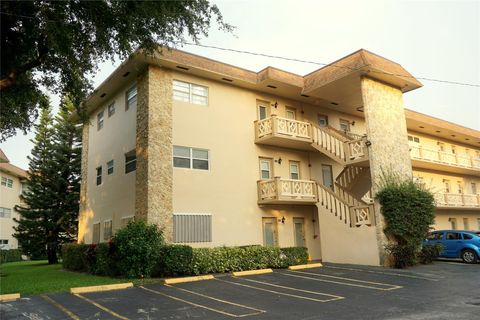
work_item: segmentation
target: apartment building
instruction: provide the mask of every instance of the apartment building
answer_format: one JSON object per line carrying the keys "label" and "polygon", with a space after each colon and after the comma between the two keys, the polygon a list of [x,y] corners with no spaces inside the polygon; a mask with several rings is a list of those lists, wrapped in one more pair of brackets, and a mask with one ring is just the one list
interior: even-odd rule
{"label": "apartment building", "polygon": [[82,179],[78,241],[87,243],[107,241],[113,233],[134,218],[158,224],[168,241],[202,247],[262,244],[272,246],[306,246],[312,259],[335,262],[376,265],[383,264],[385,239],[380,206],[374,199],[383,170],[389,170],[409,178],[420,179],[435,191],[438,206],[436,228],[478,229],[480,177],[480,132],[412,111],[404,109],[403,94],[423,86],[399,64],[364,50],[357,51],[307,75],[301,76],[270,67],[255,72],[177,50],[163,50],[154,55],[136,54],[116,69],[85,103],[90,119],[83,132]]}
{"label": "apartment building", "polygon": [[18,249],[18,243],[17,239],[13,237],[14,231],[13,227],[17,224],[13,220],[13,218],[20,218],[14,207],[21,204],[20,196],[24,187],[25,187],[24,182],[27,177],[27,172],[11,163],[3,151],[0,148],[0,231],[0,249]]}

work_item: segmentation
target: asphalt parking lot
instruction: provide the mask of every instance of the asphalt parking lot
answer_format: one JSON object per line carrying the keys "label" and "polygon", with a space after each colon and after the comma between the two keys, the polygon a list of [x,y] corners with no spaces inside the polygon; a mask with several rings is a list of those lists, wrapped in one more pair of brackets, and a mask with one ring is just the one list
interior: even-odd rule
{"label": "asphalt parking lot", "polygon": [[0,303],[0,319],[7,319],[170,319],[205,319],[209,320],[241,318],[252,319],[436,319],[480,319],[480,264],[472,265],[455,262],[438,261],[432,265],[420,266],[406,270],[399,270],[374,267],[328,264],[320,268],[297,270],[276,270],[272,273],[240,277],[219,274],[215,279],[171,285],[154,284],[122,290],[74,295],[66,293],[24,297],[18,301]]}

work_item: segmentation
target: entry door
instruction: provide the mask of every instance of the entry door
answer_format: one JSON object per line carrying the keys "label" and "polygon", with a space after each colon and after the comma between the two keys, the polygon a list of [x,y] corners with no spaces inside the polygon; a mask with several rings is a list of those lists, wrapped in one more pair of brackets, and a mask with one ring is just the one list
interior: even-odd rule
{"label": "entry door", "polygon": [[277,222],[276,218],[262,218],[263,225],[264,245],[267,246],[278,246],[278,239]]}
{"label": "entry door", "polygon": [[298,247],[306,247],[305,234],[304,218],[294,218],[293,220],[294,224],[294,228],[295,246]]}
{"label": "entry door", "polygon": [[334,189],[333,184],[333,177],[332,166],[330,165],[323,165],[322,163],[322,174],[323,184],[324,186],[333,190]]}

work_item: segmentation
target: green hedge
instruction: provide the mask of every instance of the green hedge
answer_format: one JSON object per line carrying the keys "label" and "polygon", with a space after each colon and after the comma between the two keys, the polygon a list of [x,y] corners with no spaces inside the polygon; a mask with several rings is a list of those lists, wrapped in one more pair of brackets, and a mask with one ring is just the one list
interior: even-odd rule
{"label": "green hedge", "polygon": [[7,250],[0,250],[0,263],[14,262],[18,261],[22,261],[22,251],[19,249],[11,249]]}
{"label": "green hedge", "polygon": [[267,268],[285,268],[292,265],[308,263],[308,253],[306,248],[283,248],[256,246],[234,247],[198,248],[193,248],[183,245],[168,245],[163,247],[156,275],[163,276],[197,275],[201,274],[220,273]]}
{"label": "green hedge", "polygon": [[[156,266],[151,275],[156,276],[180,276],[218,273],[267,268],[285,268],[292,265],[307,263],[308,259],[307,249],[298,247],[286,248],[256,246],[234,247],[200,248],[195,248],[185,245],[165,245],[160,248]],[[118,269],[124,264],[118,263],[118,256],[114,243],[96,245],[70,244],[63,246],[62,251],[64,268],[70,270],[110,276],[128,275],[126,271]]]}

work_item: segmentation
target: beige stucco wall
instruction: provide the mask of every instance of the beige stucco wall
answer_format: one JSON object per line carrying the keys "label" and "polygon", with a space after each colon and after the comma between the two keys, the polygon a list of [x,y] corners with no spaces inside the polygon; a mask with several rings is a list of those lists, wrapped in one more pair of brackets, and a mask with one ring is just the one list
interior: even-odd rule
{"label": "beige stucco wall", "polygon": [[[449,210],[437,210],[435,216],[435,225],[432,227],[436,230],[452,229],[452,225],[449,219],[456,219],[457,229],[462,230],[475,230],[480,231],[480,212],[476,211],[448,209]],[[466,227],[464,219],[467,219],[468,224]]]}
{"label": "beige stucco wall", "polygon": [[453,146],[457,155],[461,156],[465,156],[476,157],[480,158],[480,148],[476,148],[470,145],[462,144],[427,134],[416,131],[409,130],[408,134],[419,138],[420,140],[419,144],[422,148],[436,151],[439,150],[439,143],[443,143],[445,152],[450,153],[452,152],[452,146]]}
{"label": "beige stucco wall", "polygon": [[20,197],[22,190],[21,183],[19,178],[6,172],[1,171],[0,174],[1,177],[5,177],[13,180],[13,184],[12,188],[4,186],[0,186],[0,207],[9,209],[11,210],[11,214],[9,218],[0,218],[0,239],[4,240],[8,240],[8,244],[10,249],[14,249],[18,248],[18,243],[17,239],[13,237],[14,230],[13,227],[17,225],[13,220],[13,218],[19,219],[19,213],[13,208],[17,205],[21,205]]}
{"label": "beige stucco wall", "polygon": [[[135,215],[135,171],[125,174],[125,161],[124,154],[135,149],[136,108],[131,108],[126,112],[125,107],[125,93],[134,83],[128,83],[124,88],[111,97],[105,97],[105,104],[90,116],[90,122],[84,125],[89,127],[83,131],[88,133],[88,140],[83,144],[88,147],[87,159],[81,160],[88,168],[86,175],[86,185],[81,188],[86,194],[85,202],[81,204],[78,238],[80,242],[92,243],[92,228],[94,223],[101,222],[100,240],[103,241],[103,221],[112,220],[112,226],[113,230],[120,228],[121,218]],[[96,186],[96,168],[101,165],[103,169],[103,184]],[[97,130],[97,113],[104,109],[104,125],[101,130]],[[113,175],[107,175],[106,163],[114,159],[114,171]],[[109,118],[106,108],[113,100],[115,104],[115,114]]]}

